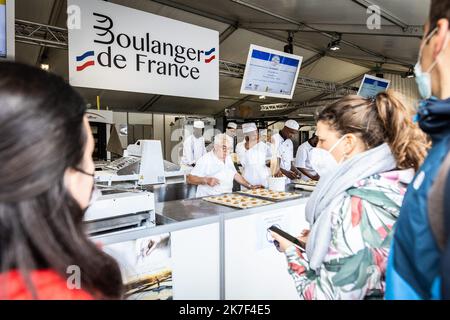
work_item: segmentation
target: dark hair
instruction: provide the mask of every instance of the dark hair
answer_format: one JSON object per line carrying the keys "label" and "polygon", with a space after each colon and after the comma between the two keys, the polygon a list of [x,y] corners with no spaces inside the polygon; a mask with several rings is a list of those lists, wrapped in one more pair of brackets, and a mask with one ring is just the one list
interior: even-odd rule
{"label": "dark hair", "polygon": [[102,251],[86,237],[82,221],[84,213],[78,203],[64,186],[64,174],[67,168],[76,168],[82,160],[87,136],[83,126],[83,119],[86,107],[84,101],[77,92],[60,77],[33,67],[15,63],[3,62],[0,66],[0,210],[0,272],[6,272],[16,270],[20,271],[30,291],[37,298],[36,291],[30,280],[30,272],[42,269],[54,270],[65,279],[68,266],[76,265],[80,268],[82,289],[90,293],[96,298],[120,298],[122,294],[122,281],[119,267],[115,260]]}
{"label": "dark hair", "polygon": [[436,27],[438,19],[446,19],[450,21],[450,0],[432,0],[430,6],[429,16],[428,21],[429,19],[429,32],[430,32]]}
{"label": "dark hair", "polygon": [[324,121],[341,135],[352,133],[361,138],[365,144],[367,149],[376,147],[384,143],[388,143],[397,163],[399,169],[413,168],[417,170],[426,156],[429,145],[427,137],[412,120],[413,114],[413,110],[405,106],[395,95],[392,91],[378,93],[374,99],[368,99],[355,95],[349,95],[326,107],[318,116],[318,121]]}

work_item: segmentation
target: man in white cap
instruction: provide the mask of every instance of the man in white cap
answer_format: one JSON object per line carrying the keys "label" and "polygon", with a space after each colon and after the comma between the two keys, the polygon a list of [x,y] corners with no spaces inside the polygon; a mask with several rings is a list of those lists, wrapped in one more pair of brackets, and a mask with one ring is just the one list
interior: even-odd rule
{"label": "man in white cap", "polygon": [[232,138],[233,140],[233,148],[232,152],[235,152],[236,146],[236,136],[237,124],[233,122],[229,122],[227,125],[226,132],[226,134]]}
{"label": "man in white cap", "polygon": [[187,137],[183,143],[183,155],[181,161],[181,165],[194,166],[198,160],[206,153],[205,142],[203,135],[204,126],[204,122],[198,120],[194,121],[193,130],[193,134]]}
{"label": "man in white cap", "polygon": [[289,179],[296,179],[301,176],[301,172],[295,167],[294,162],[294,152],[293,148],[292,137],[298,132],[299,128],[299,124],[294,120],[286,120],[284,127],[279,133],[273,135],[271,141],[277,153],[279,160],[281,173],[285,175]]}
{"label": "man in white cap", "polygon": [[227,125],[226,132],[226,134],[233,138],[235,135],[236,137],[237,124],[233,122],[229,122]]}
{"label": "man in white cap", "polygon": [[271,148],[264,142],[259,140],[259,133],[255,123],[244,123],[242,127],[244,135],[244,140],[235,147],[243,169],[243,177],[253,185],[260,185],[264,187],[268,187],[268,178],[270,174],[269,169],[267,165],[272,155],[271,152]]}
{"label": "man in white cap", "polygon": [[253,189],[259,186],[254,186],[244,179],[236,170],[229,154],[232,146],[232,140],[227,134],[218,134],[214,139],[214,149],[203,156],[198,160],[196,165],[189,175],[187,177],[187,183],[198,186],[196,196],[200,197],[223,194],[224,193],[231,193],[233,188],[233,181],[235,181],[246,188]]}

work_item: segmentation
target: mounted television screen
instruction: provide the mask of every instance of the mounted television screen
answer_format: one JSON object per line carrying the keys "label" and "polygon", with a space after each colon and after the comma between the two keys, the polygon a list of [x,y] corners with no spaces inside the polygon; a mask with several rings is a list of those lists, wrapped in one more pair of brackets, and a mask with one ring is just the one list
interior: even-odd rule
{"label": "mounted television screen", "polygon": [[7,54],[7,47],[6,26],[6,0],[0,0],[0,58],[6,58]]}
{"label": "mounted television screen", "polygon": [[363,79],[360,86],[359,90],[357,94],[365,98],[369,98],[373,97],[379,93],[379,92],[383,92],[387,90],[389,86],[390,82],[390,80],[388,80],[370,75],[366,74]]}
{"label": "mounted television screen", "polygon": [[243,94],[292,99],[295,89],[299,72],[303,57],[254,45],[251,45],[248,56],[245,70],[240,92]]}

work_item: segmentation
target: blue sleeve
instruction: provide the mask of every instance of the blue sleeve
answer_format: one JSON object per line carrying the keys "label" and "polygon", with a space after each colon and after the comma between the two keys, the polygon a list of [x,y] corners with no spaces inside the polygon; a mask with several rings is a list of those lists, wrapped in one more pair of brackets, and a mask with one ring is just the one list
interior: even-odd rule
{"label": "blue sleeve", "polygon": [[392,239],[391,247],[388,259],[386,274],[385,300],[420,300],[421,298],[415,291],[398,273],[395,269],[394,264],[394,254],[395,256],[394,247],[394,243],[395,239]]}
{"label": "blue sleeve", "polygon": [[[450,239],[450,197],[444,197],[444,215],[445,227],[447,238],[447,244],[441,260],[441,270],[442,288],[441,286],[442,292],[442,299],[450,299]],[[448,195],[450,191],[450,174],[446,181],[445,190],[444,194]]]}

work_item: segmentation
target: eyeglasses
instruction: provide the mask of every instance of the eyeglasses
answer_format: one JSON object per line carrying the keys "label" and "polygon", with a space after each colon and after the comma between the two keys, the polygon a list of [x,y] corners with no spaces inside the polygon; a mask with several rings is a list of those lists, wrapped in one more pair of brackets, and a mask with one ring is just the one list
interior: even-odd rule
{"label": "eyeglasses", "polygon": [[73,169],[76,171],[88,176],[90,176],[94,178],[95,177],[95,173],[92,174],[85,171],[85,170],[75,167]]}
{"label": "eyeglasses", "polygon": [[91,206],[102,194],[100,190],[96,187],[95,182],[95,173],[92,174],[85,171],[85,170],[75,167],[73,169],[78,172],[85,175],[89,176],[93,178],[93,183],[90,197],[89,202],[89,206]]}

